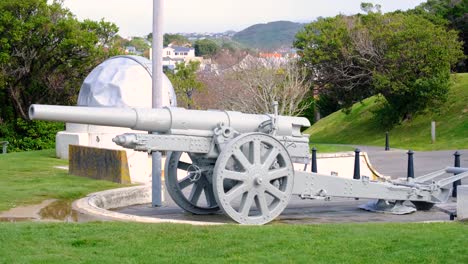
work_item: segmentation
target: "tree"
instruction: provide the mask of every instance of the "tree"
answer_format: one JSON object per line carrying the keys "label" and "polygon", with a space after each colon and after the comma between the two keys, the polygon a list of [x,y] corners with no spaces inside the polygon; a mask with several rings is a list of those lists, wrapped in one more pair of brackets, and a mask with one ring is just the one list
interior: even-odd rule
{"label": "tree", "polygon": [[190,45],[190,41],[184,36],[179,34],[164,34],[163,39],[163,44],[164,46],[168,46],[170,44],[181,46]]}
{"label": "tree", "polygon": [[412,115],[433,106],[445,99],[449,88],[451,66],[462,58],[461,44],[457,39],[457,31],[447,31],[442,25],[437,25],[419,15],[396,13],[383,15],[377,12],[372,12],[366,15],[346,16],[339,16],[319,20],[308,25],[296,35],[295,47],[299,49],[301,61],[308,69],[309,78],[314,79],[320,93],[336,99],[343,107],[347,107],[371,95],[381,94],[386,100],[386,110],[393,118],[386,120],[386,124],[390,126],[404,119],[410,119]]}
{"label": "tree", "polygon": [[194,106],[193,97],[194,92],[199,91],[203,89],[203,83],[198,80],[196,73],[198,70],[201,62],[195,61],[191,61],[188,63],[178,63],[175,68],[174,72],[166,72],[167,77],[169,78],[173,86],[178,97],[179,103],[181,103],[190,109]]}
{"label": "tree", "polygon": [[[432,17],[427,17],[432,20],[440,22],[440,18],[444,19],[448,21],[448,26],[450,29],[454,29],[458,31],[460,40],[464,42],[464,52],[465,56],[468,56],[468,4],[468,0],[429,0],[426,2],[421,4],[413,10],[407,11],[409,12],[419,14],[426,14],[434,16]],[[458,65],[457,70],[461,72],[468,72],[468,57]]]}
{"label": "tree", "polygon": [[149,50],[150,46],[150,44],[144,38],[140,37],[133,37],[127,44],[127,46],[133,46],[138,51],[145,52],[143,51]]}
{"label": "tree", "polygon": [[372,3],[363,2],[362,4],[361,2],[361,10],[368,14],[371,13],[381,13],[381,5],[377,4],[375,5]]}
{"label": "tree", "polygon": [[1,115],[3,119],[13,119],[19,117],[27,120],[27,110],[30,104],[35,103],[69,104],[75,101],[81,82],[84,78],[96,64],[100,63],[104,58],[116,51],[112,49],[112,40],[116,33],[117,27],[104,21],[98,22],[87,21],[81,22],[77,21],[68,9],[62,8],[62,1],[54,1],[49,5],[46,0],[27,0],[23,1],[3,0],[0,4],[0,71]]}
{"label": "tree", "polygon": [[213,41],[208,39],[205,39],[201,40],[197,40],[194,45],[195,51],[196,56],[210,57],[213,56],[218,53],[220,49],[218,45]]}
{"label": "tree", "polygon": [[0,6],[0,137],[9,140],[13,149],[32,149],[49,148],[53,142],[57,130],[64,126],[37,121],[33,122],[28,120],[28,108],[32,103],[55,104],[64,104],[69,105],[75,103],[81,83],[89,72],[106,58],[119,53],[118,45],[115,41],[118,28],[113,24],[102,20],[98,22],[87,20],[81,22],[76,19],[71,12],[62,6],[62,1],[32,0],[1,0]]}
{"label": "tree", "polygon": [[284,115],[291,115],[295,116],[300,115],[310,106],[311,101],[306,99],[310,99],[310,82],[306,80],[304,68],[294,61],[289,62],[267,59],[256,58],[248,55],[244,60],[235,66],[230,68],[224,67],[226,70],[218,74],[214,73],[209,76],[205,75],[203,79],[207,86],[210,98],[214,97],[217,102],[216,108],[226,109],[239,111],[247,113],[274,113],[272,101],[278,101],[279,105],[279,114]]}

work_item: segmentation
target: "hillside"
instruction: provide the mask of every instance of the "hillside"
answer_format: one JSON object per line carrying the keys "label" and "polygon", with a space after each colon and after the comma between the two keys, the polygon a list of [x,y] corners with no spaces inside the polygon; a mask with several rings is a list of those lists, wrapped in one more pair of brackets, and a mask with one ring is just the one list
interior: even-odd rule
{"label": "hillside", "polygon": [[292,46],[296,34],[299,30],[303,28],[304,24],[291,22],[287,21],[277,21],[264,24],[257,24],[249,27],[237,33],[233,36],[233,40],[234,40],[250,48],[262,50],[266,51],[269,50],[275,50],[284,47],[288,48]]}
{"label": "hillside", "polygon": [[[440,110],[436,113],[428,112],[424,114],[416,116],[411,122],[404,122],[389,131],[391,147],[404,149],[427,150],[460,149],[468,149],[468,74],[458,74],[453,76],[453,85],[450,91],[448,100]],[[379,124],[372,119],[372,112],[379,106],[376,97],[371,97],[353,106],[351,113],[347,115],[341,111],[336,112],[324,118],[315,124],[305,132],[311,135],[311,142],[320,143],[355,144],[383,146],[385,141],[385,130],[379,126]],[[436,141],[433,145],[431,142],[431,120],[436,121]]]}

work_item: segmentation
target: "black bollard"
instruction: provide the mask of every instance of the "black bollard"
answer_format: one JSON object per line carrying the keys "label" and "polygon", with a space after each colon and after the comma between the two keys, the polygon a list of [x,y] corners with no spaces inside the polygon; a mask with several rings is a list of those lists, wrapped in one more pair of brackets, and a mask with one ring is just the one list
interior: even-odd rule
{"label": "black bollard", "polygon": [[414,152],[411,150],[410,150],[407,152],[408,156],[408,162],[407,175],[407,179],[412,178],[414,179],[414,171],[413,156]]}
{"label": "black bollard", "polygon": [[[461,167],[460,158],[461,155],[457,150],[454,154],[455,159],[454,162],[454,167]],[[453,183],[452,197],[457,197],[457,186],[461,185],[461,180],[458,180]],[[456,172],[455,175],[457,174]]]}
{"label": "black bollard", "polygon": [[316,152],[317,154],[317,150],[314,146],[312,149],[312,159],[311,170],[313,173],[317,173],[317,157]]}
{"label": "black bollard", "polygon": [[355,151],[355,157],[354,172],[353,179],[360,179],[360,161],[359,157],[360,153],[360,149],[356,148]]}
{"label": "black bollard", "polygon": [[385,147],[385,151],[389,151],[390,150],[389,141],[389,134],[390,133],[386,132]]}

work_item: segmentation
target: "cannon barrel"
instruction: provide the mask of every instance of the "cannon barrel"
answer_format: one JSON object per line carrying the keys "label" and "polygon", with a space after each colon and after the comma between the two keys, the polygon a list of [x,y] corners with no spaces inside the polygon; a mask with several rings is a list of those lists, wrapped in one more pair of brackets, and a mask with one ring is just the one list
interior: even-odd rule
{"label": "cannon barrel", "polygon": [[[208,110],[189,110],[182,108],[170,108],[168,107],[155,109],[143,108],[123,108],[99,107],[61,106],[32,104],[29,110],[29,116],[31,120],[43,120],[96,125],[105,126],[126,127],[136,130],[140,130],[163,133],[167,133],[175,131],[211,131],[221,123],[232,128],[241,133],[245,133],[258,131],[260,125],[266,121],[271,120],[271,116],[266,114],[247,114],[239,112],[230,111]],[[299,117],[279,116],[277,120],[278,128],[277,135],[292,136],[301,136],[300,128],[310,126],[309,121],[305,118]]]}

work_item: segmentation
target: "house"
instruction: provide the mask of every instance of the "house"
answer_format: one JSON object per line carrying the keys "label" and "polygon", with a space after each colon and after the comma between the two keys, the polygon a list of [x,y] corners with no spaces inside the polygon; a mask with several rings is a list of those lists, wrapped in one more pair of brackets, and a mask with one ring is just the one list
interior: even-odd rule
{"label": "house", "polygon": [[195,54],[195,49],[190,47],[186,47],[171,45],[170,43],[170,45],[164,48],[163,49],[163,67],[172,70],[174,70],[177,63],[187,63],[191,61],[199,61],[201,64],[202,69],[203,67],[203,58],[201,57],[196,57]]}
{"label": "house", "polygon": [[132,46],[127,46],[125,49],[125,54],[130,54],[139,55],[139,56],[143,54],[143,52],[137,50],[136,47]]}
{"label": "house", "polygon": [[170,45],[164,48],[163,49],[163,56],[166,57],[173,59],[179,59],[194,58],[195,56],[195,49],[190,47],[186,47]]}

